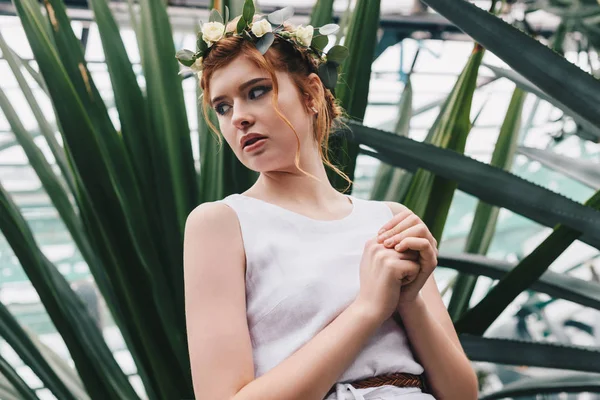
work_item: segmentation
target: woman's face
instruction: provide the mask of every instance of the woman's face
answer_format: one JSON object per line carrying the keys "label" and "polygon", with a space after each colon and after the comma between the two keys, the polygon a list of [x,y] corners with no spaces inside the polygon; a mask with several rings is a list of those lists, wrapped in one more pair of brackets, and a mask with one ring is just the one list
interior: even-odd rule
{"label": "woman's face", "polygon": [[[297,141],[293,131],[278,115],[272,105],[273,84],[268,73],[262,70],[244,56],[239,56],[228,65],[214,72],[210,80],[210,105],[217,114],[221,133],[240,161],[248,168],[259,172],[296,170],[294,160],[297,149]],[[278,87],[278,109],[291,122],[299,136],[301,144],[301,152],[314,151],[315,142],[313,138],[312,127],[313,114],[306,111],[307,98],[303,98],[288,73],[276,71]],[[252,151],[244,150],[241,140],[243,136],[250,133],[256,133],[267,137],[259,147]]]}

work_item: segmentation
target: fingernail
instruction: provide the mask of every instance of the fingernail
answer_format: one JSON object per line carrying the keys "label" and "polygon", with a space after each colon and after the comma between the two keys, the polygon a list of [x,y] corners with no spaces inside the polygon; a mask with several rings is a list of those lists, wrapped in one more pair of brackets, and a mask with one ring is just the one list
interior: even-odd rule
{"label": "fingernail", "polygon": [[383,234],[381,233],[385,232],[385,228],[381,228],[383,229],[379,230],[378,234]]}

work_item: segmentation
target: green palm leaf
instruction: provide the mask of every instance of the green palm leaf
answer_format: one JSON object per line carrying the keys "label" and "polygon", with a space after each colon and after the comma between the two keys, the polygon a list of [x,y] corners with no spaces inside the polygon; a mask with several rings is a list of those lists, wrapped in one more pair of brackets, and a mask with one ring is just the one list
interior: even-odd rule
{"label": "green palm leaf", "polygon": [[576,3],[572,3],[571,7],[549,6],[542,2],[538,1],[537,4],[532,4],[530,9],[537,6],[543,7],[544,11],[554,14],[564,19],[573,19],[577,20],[591,17],[600,16],[600,8],[598,4],[592,5],[585,5]]}
{"label": "green palm leaf", "polygon": [[22,397],[17,391],[10,381],[0,372],[0,398],[7,400],[22,400]]}
{"label": "green palm leaf", "polygon": [[[378,167],[374,180],[373,186],[370,196],[371,199],[402,202],[410,186],[413,174],[402,169],[394,167],[385,163],[381,163]],[[398,119],[394,131],[398,136],[408,137],[412,115],[412,102],[413,90],[409,75],[399,102]]]}
{"label": "green palm leaf", "polygon": [[45,93],[49,95],[47,87],[40,73],[31,67],[30,63],[26,61],[22,58],[14,51],[7,46],[6,51],[11,54],[7,55],[9,56],[4,55],[5,59],[17,60],[18,63],[26,69],[31,76]]}
{"label": "green palm leaf", "polygon": [[600,249],[600,213],[591,207],[577,203],[569,199],[503,170],[475,160],[455,152],[362,125],[352,120],[345,120],[352,132],[351,136],[356,142],[375,149],[376,152],[361,148],[361,152],[398,167],[414,171],[420,168],[426,169],[444,178],[458,182],[458,188],[490,204],[508,209],[546,226],[552,227],[559,223],[583,232],[582,241]]}
{"label": "green palm leaf", "polygon": [[[446,102],[447,96],[442,98],[441,98],[414,109],[413,112],[413,116],[419,115],[428,111],[435,108],[442,106]],[[491,77],[493,78],[488,78],[484,79],[481,83],[477,85],[476,90],[487,86],[492,83],[496,82],[500,78],[496,77]]]}
{"label": "green palm leaf", "polygon": [[136,5],[134,0],[127,0],[127,3],[129,19],[132,29],[135,33],[137,46],[138,46],[138,51],[142,65],[144,64],[143,58],[144,58],[142,51],[142,44],[141,40],[142,36],[140,22],[138,16],[139,8],[136,9]]}
{"label": "green palm leaf", "polygon": [[[548,294],[554,298],[567,300],[588,307],[600,310],[600,284],[592,281],[587,281],[565,274],[561,274],[550,271],[546,271],[541,275],[539,279],[530,286],[529,289]],[[486,276],[492,279],[501,279],[517,265],[504,261],[488,258],[482,255],[464,253],[460,254],[445,254],[441,253],[438,259],[440,266],[454,269],[464,274]]]}
{"label": "green palm leaf", "polygon": [[520,366],[525,365],[546,368],[556,368],[596,373],[600,373],[600,365],[597,361],[600,356],[600,348],[577,346],[572,345],[568,346],[551,343],[543,343],[520,340],[488,338],[467,334],[460,334],[459,337],[465,352],[471,361],[483,361],[502,364]]}
{"label": "green palm leaf", "polygon": [[100,331],[93,321],[84,305],[70,287],[65,279],[39,249],[31,232],[25,221],[1,184],[0,187],[0,228],[30,280],[58,331],[64,339],[75,365],[88,392],[98,398],[138,398],[124,373],[119,367],[104,340]]}
{"label": "green palm leaf", "polygon": [[502,68],[486,64],[485,66],[491,70],[498,77],[502,77],[510,80],[522,89],[533,94],[560,109],[573,118],[573,120],[579,124],[583,129],[594,137],[595,141],[600,141],[600,132],[591,128],[591,130],[584,117],[579,114],[577,110],[572,110],[565,106],[560,99],[556,99],[549,96],[534,85],[517,72]]}
{"label": "green palm leaf", "polygon": [[[425,141],[441,148],[450,149],[458,153],[463,153],[468,135],[471,130],[470,114],[473,95],[475,90],[478,73],[484,53],[484,49],[476,43],[473,51],[466,65],[445,102]],[[408,207],[424,221],[435,238],[440,241],[454,192],[457,186],[456,182],[434,174],[424,169],[419,169],[413,179],[404,203]]]}
{"label": "green palm leaf", "polygon": [[[492,157],[490,165],[506,170],[510,170],[512,166],[521,124],[521,116],[526,95],[523,90],[516,88],[511,99]],[[464,251],[468,253],[481,254],[486,254],[493,238],[499,212],[498,208],[486,203],[479,201],[477,205],[472,225],[467,238]],[[455,321],[466,311],[477,281],[476,276],[466,276],[462,275],[458,276],[448,308],[451,317]]]}
{"label": "green palm leaf", "polygon": [[[72,392],[58,375],[58,370],[65,371],[58,366],[58,362],[54,358],[52,366],[42,352],[42,348],[36,343],[32,339],[28,333],[20,326],[18,322],[4,305],[0,302],[0,336],[5,339],[21,359],[39,378],[43,382],[44,386],[48,389],[59,399],[63,399],[67,400],[72,399],[84,399],[88,396],[76,387],[77,395]],[[71,369],[64,361],[60,360],[63,368]]]}
{"label": "green palm leaf", "polygon": [[339,45],[342,38],[346,33],[348,26],[352,13],[352,2],[348,2],[346,8],[344,12],[340,18],[339,24],[338,24],[340,28],[336,34],[335,44]]}
{"label": "green palm leaf", "polygon": [[311,15],[309,24],[315,27],[319,27],[323,26],[332,22],[333,16],[333,0],[317,0],[311,11]]}
{"label": "green palm leaf", "polygon": [[[152,235],[160,238],[159,232],[148,228],[149,220],[155,216],[150,214],[140,196],[139,187],[122,141],[105,117],[106,113],[92,81],[88,79],[80,47],[73,34],[61,3],[45,3],[53,17],[53,26],[65,28],[52,31],[57,35],[57,45],[62,48],[61,57],[70,67],[66,69],[42,27],[42,16],[34,2],[26,0],[15,3],[29,41],[52,98],[61,100],[54,102],[58,118],[61,122],[68,159],[77,179],[76,197],[82,217],[116,293],[118,306],[124,315],[123,325],[129,324],[137,339],[132,345],[132,355],[143,354],[146,358],[137,360],[142,378],[146,367],[152,370],[152,381],[162,393],[162,397],[185,397],[191,393],[191,381],[183,324],[183,308],[166,299],[181,299],[182,293],[167,276],[181,274],[175,271],[182,268],[181,264],[169,264],[164,255],[157,252],[164,240],[154,242]],[[75,42],[73,54],[69,53],[69,45]],[[149,387],[147,391],[151,397],[153,389]],[[72,62],[79,66],[73,69]],[[165,276],[166,268],[171,272]],[[170,222],[177,224],[177,218]]]}
{"label": "green palm leaf", "polygon": [[[117,323],[121,325],[125,319],[120,313],[112,286],[109,282],[105,272],[97,257],[87,236],[82,221],[73,207],[62,183],[54,173],[53,169],[22,124],[15,111],[0,88],[0,107],[3,111],[19,144],[25,153],[31,165],[69,232],[80,251],[105,299],[109,308],[116,317]],[[122,330],[126,341],[130,346],[135,344],[126,330]],[[48,125],[42,114],[36,114],[41,126]],[[37,103],[33,97],[28,100],[36,109]],[[133,355],[135,360],[135,349],[133,349]],[[139,374],[143,376],[143,369]],[[62,148],[57,149],[62,152]]]}
{"label": "green palm leaf", "polygon": [[5,359],[0,354],[0,378],[4,378],[6,383],[0,386],[0,395],[6,395],[0,398],[10,400],[10,399],[23,400],[37,400],[38,398],[35,392],[31,389],[28,386]]}
{"label": "green palm leaf", "polygon": [[36,334],[32,332],[28,327],[22,326],[23,329],[33,344],[39,351],[52,369],[59,377],[78,400],[86,400],[90,399],[81,380],[77,371],[73,368],[62,358],[57,354],[47,345],[38,338]]}
{"label": "green palm leaf", "polygon": [[[75,185],[73,175],[69,168],[64,152],[57,141],[54,135],[54,130],[50,125],[44,116],[42,110],[26,80],[20,68],[22,66],[28,65],[10,49],[0,33],[0,48],[19,85],[22,92],[26,99],[39,126],[40,131],[46,141],[51,152],[69,188],[73,190]],[[42,88],[46,85],[38,73],[31,74]]]}
{"label": "green palm leaf", "polygon": [[497,391],[480,397],[480,400],[492,400],[525,396],[537,396],[546,394],[595,392],[600,393],[600,375],[596,374],[578,372],[572,373],[560,374],[552,373],[548,376],[526,378],[513,382],[507,384]]}
{"label": "green palm leaf", "polygon": [[522,146],[518,146],[517,152],[524,155],[531,160],[535,160],[550,169],[557,171],[578,181],[587,186],[596,190],[600,189],[600,170],[597,163],[590,161],[572,158],[557,154],[548,150],[541,149]]}
{"label": "green palm leaf", "polygon": [[[202,112],[202,104],[200,101],[197,108],[198,134],[200,157],[200,170],[199,181],[201,202],[214,201],[227,196],[225,188],[225,166],[223,162],[223,157],[226,152],[232,150],[227,146],[220,146],[207,124]],[[214,126],[218,126],[218,122],[213,112],[209,113],[209,120]],[[197,83],[196,88],[197,98],[201,98],[202,90]]]}
{"label": "green palm leaf", "polygon": [[[373,199],[403,202],[410,187],[414,175],[408,171],[394,167],[385,163],[379,163],[370,197]],[[420,48],[418,48],[414,56],[410,69],[406,75],[405,81],[405,85],[398,104],[398,117],[393,132],[400,136],[408,137],[410,129],[410,122],[413,116],[413,91],[411,79],[412,74],[420,53]]]}
{"label": "green palm leaf", "polygon": [[[164,3],[158,0],[142,0],[140,4],[142,35],[142,45],[144,57],[143,69],[146,81],[147,106],[154,132],[153,137],[157,149],[153,156],[159,157],[155,171],[159,173],[157,183],[166,194],[161,199],[161,213],[168,213],[170,209],[175,211],[175,218],[171,219],[169,214],[165,214],[162,222],[174,221],[179,230],[169,232],[175,235],[171,240],[173,244],[181,243],[186,219],[189,213],[197,204],[198,195],[197,180],[189,134],[189,129],[178,63],[176,59],[171,27]],[[170,268],[178,271],[172,280],[176,290],[177,305],[183,306],[183,268]],[[180,322],[184,320],[182,311],[177,315],[183,318]],[[182,256],[179,254],[178,260],[182,263]],[[173,252],[177,247],[169,247]]]}
{"label": "green palm leaf", "polygon": [[[123,133],[123,139],[130,159],[134,165],[136,178],[144,198],[157,200],[147,202],[146,220],[152,225],[151,234],[153,243],[163,243],[161,248],[165,249],[161,263],[154,263],[154,273],[161,277],[166,277],[169,284],[160,290],[171,294],[171,303],[160,299],[160,303],[171,305],[177,310],[184,310],[182,268],[172,268],[182,263],[180,248],[182,227],[179,222],[182,210],[187,214],[196,202],[197,190],[194,163],[185,157],[189,152],[191,157],[191,143],[188,135],[187,144],[183,132],[189,133],[180,80],[176,73],[172,77],[174,60],[163,57],[157,57],[156,50],[143,51],[147,47],[159,46],[148,41],[154,39],[144,36],[138,37],[142,50],[145,76],[151,73],[146,69],[151,68],[162,76],[147,78],[147,98],[144,97],[138,85],[116,23],[105,1],[91,1],[100,34],[115,96]],[[164,320],[163,328],[170,341],[182,372],[179,384],[185,388],[186,378],[191,379],[187,365],[185,339],[181,334],[184,324],[182,311]],[[141,29],[171,31],[170,27],[158,9],[149,12],[152,16],[142,13]],[[161,360],[149,353],[140,351],[140,355],[151,359],[144,361],[145,369],[161,370]],[[164,110],[160,105],[160,111],[151,112],[153,105],[166,102],[171,106],[180,104],[181,109]],[[192,176],[193,183],[188,185],[175,185],[169,190],[164,190],[174,185],[173,181],[187,182],[187,176]],[[147,376],[144,380],[147,386],[157,379]],[[167,149],[171,149],[184,158],[176,157]],[[165,90],[170,85],[181,90]],[[144,11],[149,6],[144,3],[140,5]],[[169,46],[163,42],[164,51],[168,51]],[[165,308],[164,317],[172,313]],[[165,71],[159,72],[162,63]],[[174,46],[171,42],[171,49],[174,55]],[[186,120],[184,125],[178,118]]]}
{"label": "green palm leaf", "polygon": [[[600,136],[600,115],[596,106],[600,103],[600,82],[593,77],[565,59],[559,54],[497,17],[464,0],[423,0],[426,3],[496,55],[552,98],[560,101],[573,114],[576,109],[581,118],[585,129]],[[516,47],[520,51],[513,51]],[[570,79],[563,79],[566,75]]]}
{"label": "green palm leaf", "polygon": [[[372,63],[376,48],[377,32],[373,27],[379,26],[380,8],[380,0],[357,0],[349,25],[344,45],[348,48],[351,55],[341,66],[340,80],[336,87],[334,95],[338,98],[340,103],[350,117],[356,120],[362,121],[366,110]],[[332,135],[329,146],[333,155],[332,162],[338,164],[341,170],[353,181],[354,174],[359,147],[357,143],[349,142],[338,135]],[[348,183],[333,171],[327,170],[328,176],[333,186],[341,191],[347,187]]]}
{"label": "green palm leaf", "polygon": [[[524,290],[531,286],[572,243],[581,236],[581,231],[574,229],[559,224],[554,228],[553,233],[544,240],[534,251],[529,254],[491,290],[482,301],[464,314],[456,325],[457,331],[482,335],[485,331],[508,305]],[[596,210],[600,209],[600,190],[584,204]]]}

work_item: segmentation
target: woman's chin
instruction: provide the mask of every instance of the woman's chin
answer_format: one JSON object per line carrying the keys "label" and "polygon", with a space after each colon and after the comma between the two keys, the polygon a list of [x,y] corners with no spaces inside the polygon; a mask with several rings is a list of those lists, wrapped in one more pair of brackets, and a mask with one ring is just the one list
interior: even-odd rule
{"label": "woman's chin", "polygon": [[285,171],[292,170],[293,163],[290,165],[282,160],[266,160],[268,159],[259,160],[260,156],[259,158],[252,160],[247,161],[246,166],[250,169],[256,172],[260,173],[277,172],[281,172]]}

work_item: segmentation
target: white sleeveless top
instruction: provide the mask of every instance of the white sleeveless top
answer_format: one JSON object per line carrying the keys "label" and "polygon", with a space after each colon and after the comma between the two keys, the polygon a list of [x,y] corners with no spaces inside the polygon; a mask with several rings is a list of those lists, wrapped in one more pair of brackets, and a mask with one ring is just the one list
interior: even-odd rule
{"label": "white sleeveless top", "polygon": [[[354,206],[351,214],[342,219],[329,221],[316,220],[262,200],[240,194],[232,194],[219,201],[229,205],[238,215],[246,258],[246,292],[247,318],[253,351],[255,379],[283,361],[315,336],[342,312],[356,297],[360,289],[359,268],[365,242],[376,235],[379,229],[394,216],[386,203],[349,196]],[[405,331],[390,317],[377,330],[354,361],[337,381],[347,382],[394,372],[423,374],[423,367],[416,362],[408,346]],[[419,399],[432,398],[416,389],[384,386],[390,390],[396,389],[398,393],[419,391]],[[356,391],[368,392],[378,388],[352,390],[356,397]],[[350,388],[339,383],[338,392]]]}

